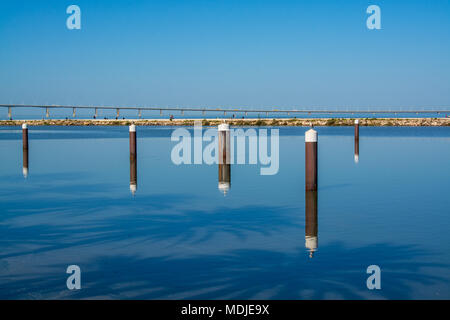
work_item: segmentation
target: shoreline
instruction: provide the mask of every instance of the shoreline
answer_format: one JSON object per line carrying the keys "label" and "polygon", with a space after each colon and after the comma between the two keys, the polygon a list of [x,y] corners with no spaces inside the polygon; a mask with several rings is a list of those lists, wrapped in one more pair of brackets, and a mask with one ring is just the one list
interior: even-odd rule
{"label": "shoreline", "polygon": [[127,126],[132,124],[140,126],[193,126],[195,121],[202,121],[202,126],[216,126],[224,122],[234,126],[297,126],[301,127],[310,126],[354,126],[354,119],[359,119],[359,126],[407,126],[411,127],[432,126],[450,126],[450,118],[338,118],[275,118],[253,119],[219,119],[214,119],[117,119],[58,119],[36,120],[0,120],[0,126],[19,126],[26,123],[30,126]]}

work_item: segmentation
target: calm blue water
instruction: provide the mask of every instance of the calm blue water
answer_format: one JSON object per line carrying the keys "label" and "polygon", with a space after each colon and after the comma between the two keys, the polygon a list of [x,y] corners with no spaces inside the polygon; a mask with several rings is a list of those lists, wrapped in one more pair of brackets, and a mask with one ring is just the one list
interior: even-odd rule
{"label": "calm blue water", "polygon": [[[83,298],[198,299],[450,299],[450,128],[383,128],[361,127],[359,164],[354,163],[353,127],[319,128],[319,180],[317,226],[317,248],[312,259],[305,245],[304,135],[307,128],[280,128],[280,170],[276,176],[260,176],[259,165],[231,165],[231,188],[225,196],[218,188],[218,165],[173,165],[169,155],[176,142],[169,141],[173,128],[138,127],[138,187],[134,197],[130,192],[128,127],[30,127],[29,176],[25,179],[22,174],[22,152],[21,129],[0,126],[0,299],[72,299]],[[82,271],[82,290],[70,292],[66,286],[66,267],[73,264],[79,265]],[[375,264],[381,267],[381,290],[368,291],[366,267]]]}

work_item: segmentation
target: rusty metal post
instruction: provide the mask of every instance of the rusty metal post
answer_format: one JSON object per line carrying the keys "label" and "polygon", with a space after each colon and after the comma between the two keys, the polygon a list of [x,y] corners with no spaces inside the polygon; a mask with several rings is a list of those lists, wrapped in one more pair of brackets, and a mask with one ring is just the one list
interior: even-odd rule
{"label": "rusty metal post", "polygon": [[23,154],[23,174],[25,178],[27,178],[29,171],[29,155],[28,132],[28,128],[26,123],[25,122],[22,126]]}
{"label": "rusty metal post", "polygon": [[305,194],[305,247],[308,249],[310,258],[313,258],[314,252],[317,251],[318,245],[318,191],[306,191]]}
{"label": "rusty metal post", "polygon": [[230,129],[228,124],[223,123],[218,126],[219,163],[219,182],[218,189],[226,195],[231,186],[231,163],[230,158],[231,154],[230,145]]}
{"label": "rusty metal post", "polygon": [[313,129],[309,129],[305,134],[305,187],[306,191],[317,191],[318,186],[318,160],[317,149],[318,137],[317,132]]}
{"label": "rusty metal post", "polygon": [[137,154],[136,133],[136,129],[135,125],[130,125],[129,128],[129,134],[130,156],[130,190],[133,195],[134,195],[137,189]]}
{"label": "rusty metal post", "polygon": [[358,163],[359,161],[359,121],[357,118],[355,121],[355,142],[354,159],[355,163]]}

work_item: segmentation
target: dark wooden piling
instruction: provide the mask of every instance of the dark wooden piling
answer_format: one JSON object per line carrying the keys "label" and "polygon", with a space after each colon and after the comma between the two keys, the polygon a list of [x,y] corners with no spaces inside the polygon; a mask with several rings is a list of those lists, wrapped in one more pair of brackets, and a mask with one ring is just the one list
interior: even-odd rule
{"label": "dark wooden piling", "polygon": [[229,125],[224,123],[218,126],[218,130],[219,150],[219,164],[230,164],[230,132]]}
{"label": "dark wooden piling", "polygon": [[27,124],[23,124],[22,126],[22,130],[23,150],[23,174],[25,178],[27,178],[29,171],[29,152],[28,133],[28,129]]}
{"label": "dark wooden piling", "polygon": [[229,190],[231,186],[231,178],[230,151],[230,130],[228,124],[223,123],[218,126],[218,134],[219,156],[219,163],[218,167],[219,169],[219,183],[218,187],[225,195]]}
{"label": "dark wooden piling", "polygon": [[355,163],[358,163],[359,161],[359,121],[357,118],[355,121],[355,134],[354,136],[355,140],[354,155],[354,159]]}
{"label": "dark wooden piling", "polygon": [[305,187],[306,191],[317,191],[318,185],[318,160],[317,149],[318,137],[317,132],[313,129],[309,129],[305,134]]}
{"label": "dark wooden piling", "polygon": [[134,196],[137,189],[137,152],[136,133],[136,129],[135,125],[130,125],[129,130],[129,134],[130,156],[130,190]]}

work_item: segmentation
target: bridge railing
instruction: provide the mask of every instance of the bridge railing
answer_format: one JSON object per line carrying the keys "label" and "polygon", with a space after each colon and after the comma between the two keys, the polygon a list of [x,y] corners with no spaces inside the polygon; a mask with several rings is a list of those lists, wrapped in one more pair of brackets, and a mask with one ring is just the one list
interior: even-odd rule
{"label": "bridge railing", "polygon": [[160,117],[165,113],[176,112],[183,116],[185,112],[198,113],[205,117],[207,113],[222,113],[224,117],[231,114],[238,114],[247,116],[265,114],[267,117],[270,114],[279,116],[312,115],[353,115],[358,116],[371,114],[376,115],[384,114],[401,115],[413,114],[433,116],[450,114],[450,107],[425,107],[417,108],[395,107],[307,107],[287,109],[275,108],[268,109],[260,108],[225,108],[221,107],[217,108],[205,107],[155,107],[133,106],[86,106],[80,105],[76,106],[70,105],[28,105],[24,104],[18,105],[4,104],[0,104],[0,108],[8,108],[8,118],[12,120],[13,109],[18,108],[22,109],[25,108],[40,109],[44,110],[46,118],[50,118],[50,110],[59,110],[72,109],[72,117],[76,118],[77,109],[84,110],[92,110],[94,119],[98,117],[98,110],[110,110],[114,111],[118,119],[122,111],[136,111],[138,117],[142,119],[142,111],[159,111]]}

